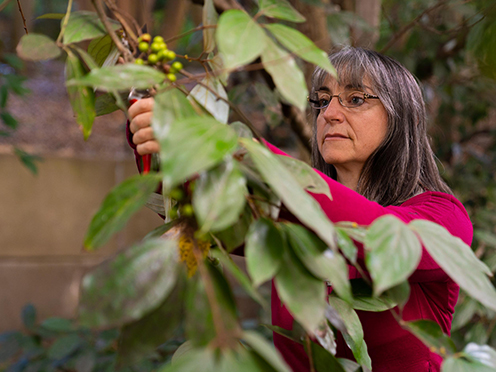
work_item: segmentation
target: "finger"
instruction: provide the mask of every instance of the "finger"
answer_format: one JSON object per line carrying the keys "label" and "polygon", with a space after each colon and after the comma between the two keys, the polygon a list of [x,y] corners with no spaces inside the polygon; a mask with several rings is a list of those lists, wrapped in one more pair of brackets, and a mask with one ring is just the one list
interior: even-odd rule
{"label": "finger", "polygon": [[119,57],[117,61],[117,64],[124,64],[125,62],[126,61],[122,58],[124,57]]}
{"label": "finger", "polygon": [[154,102],[154,98],[144,98],[137,101],[129,107],[128,112],[131,119],[142,113],[151,112],[153,111]]}
{"label": "finger", "polygon": [[141,144],[137,146],[136,151],[137,149],[138,154],[143,155],[149,154],[158,153],[160,149],[160,147],[157,141],[148,141],[146,142]]}
{"label": "finger", "polygon": [[138,145],[148,141],[156,140],[155,139],[152,128],[151,127],[147,127],[139,130],[134,134],[132,139],[134,144]]}
{"label": "finger", "polygon": [[141,129],[146,128],[151,126],[152,116],[152,112],[147,112],[149,113],[143,113],[135,117],[130,123],[130,129],[131,133],[135,133]]}

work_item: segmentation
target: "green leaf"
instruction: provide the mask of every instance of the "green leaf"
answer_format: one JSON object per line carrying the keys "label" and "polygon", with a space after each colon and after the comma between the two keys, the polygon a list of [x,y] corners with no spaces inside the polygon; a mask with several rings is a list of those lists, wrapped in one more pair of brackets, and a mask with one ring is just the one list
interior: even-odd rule
{"label": "green leaf", "polygon": [[188,280],[185,305],[186,307],[186,317],[184,323],[186,338],[192,342],[193,346],[206,346],[215,336],[215,328],[213,322],[213,317],[212,312],[205,290],[204,282],[199,279],[198,275],[196,275]]}
{"label": "green leaf", "polygon": [[496,13],[492,7],[486,5],[485,13],[485,17],[471,28],[467,38],[467,48],[476,59],[480,70],[484,75],[492,79],[496,79],[496,52],[494,46],[496,43]]}
{"label": "green leaf", "polygon": [[253,139],[254,137],[252,132],[250,128],[245,124],[239,121],[236,121],[229,124],[231,128],[235,131],[238,137]]}
{"label": "green leaf", "polygon": [[304,112],[307,104],[308,91],[304,75],[302,71],[296,63],[291,54],[282,49],[270,39],[267,39],[267,46],[262,53],[261,57],[264,68],[271,76],[279,92],[283,98],[303,112]]}
{"label": "green leaf", "polygon": [[54,317],[53,318],[49,318],[43,321],[41,325],[41,327],[42,327],[48,330],[56,332],[69,332],[74,330],[74,327],[71,320],[67,319]]}
{"label": "green leaf", "polygon": [[37,175],[38,171],[38,167],[36,163],[41,161],[43,160],[40,156],[30,154],[16,147],[15,146],[14,151],[15,155],[19,157],[20,160],[23,164],[33,175]]}
{"label": "green leaf", "polygon": [[450,277],[454,281],[468,294],[492,310],[496,310],[496,291],[486,275],[492,275],[488,267],[477,258],[469,246],[460,239],[451,235],[445,228],[432,222],[424,220],[413,220],[408,226],[414,230],[420,237],[424,246],[431,256],[436,262]]}
{"label": "green leaf", "polygon": [[219,248],[211,251],[212,256],[218,259],[226,270],[230,273],[250,296],[253,299],[263,307],[265,308],[267,306],[264,299],[261,296],[254,288],[252,284],[249,279],[243,272],[233,261],[225,251]]}
{"label": "green leaf", "polygon": [[83,77],[72,79],[67,81],[67,86],[78,86],[76,85],[90,86],[105,91],[128,90],[132,88],[141,89],[146,89],[165,80],[165,74],[151,67],[129,63],[121,65],[111,66],[94,69]]}
{"label": "green leaf", "polygon": [[95,110],[96,116],[101,116],[106,115],[118,110],[120,108],[116,105],[114,96],[110,93],[106,93],[96,97],[95,102]]}
{"label": "green leaf", "polygon": [[345,371],[346,372],[362,372],[360,365],[355,362],[348,359],[340,358],[338,358],[339,363],[340,363]]}
{"label": "green leaf", "polygon": [[365,239],[365,262],[374,283],[374,295],[379,295],[385,290],[394,286],[406,280],[417,267],[420,261],[422,252],[420,243],[414,233],[408,228],[406,224],[396,217],[391,215],[386,215],[375,220],[368,230]]}
{"label": "green leaf", "polygon": [[249,139],[240,139],[241,144],[247,149],[251,157],[262,177],[270,186],[273,191],[280,197],[287,208],[301,222],[312,229],[330,248],[336,248],[334,226],[324,213],[317,202],[301,188],[297,187],[298,183],[289,171],[282,165],[277,156],[272,153],[265,147]]}
{"label": "green leaf", "polygon": [[473,317],[478,309],[479,305],[478,302],[467,296],[466,296],[461,300],[460,298],[456,305],[451,328],[452,332],[466,325]]}
{"label": "green leaf", "polygon": [[77,334],[70,334],[56,340],[50,347],[47,352],[48,358],[57,360],[65,358],[73,353],[79,348],[83,341]]}
{"label": "green leaf", "polygon": [[220,52],[223,56],[225,68],[230,70],[239,67],[252,61],[259,57],[266,45],[267,37],[263,29],[247,14],[240,10],[228,10],[221,15],[219,20],[216,34],[217,44]]}
{"label": "green leaf", "polygon": [[240,215],[243,210],[248,192],[246,185],[246,180],[238,167],[236,162],[231,158],[212,169],[206,172],[201,173],[199,178],[195,184],[195,190],[192,201],[195,212],[201,231],[205,232],[210,231],[221,231],[232,225],[238,220]]}
{"label": "green leaf", "polygon": [[[94,120],[96,116],[95,107],[95,97],[94,90],[87,86],[67,86],[67,89],[71,105],[76,116],[76,120],[82,129],[85,141],[91,133]],[[66,63],[66,77],[68,81],[72,79],[80,79],[84,77],[86,73],[85,69],[80,59],[69,50]]]}
{"label": "green leaf", "polygon": [[212,70],[212,72],[221,82],[224,86],[227,86],[227,81],[229,74],[225,68],[224,63],[224,59],[221,54],[212,55],[214,53],[210,53],[208,58],[209,62],[208,63]]}
{"label": "green leaf", "polygon": [[42,15],[36,18],[37,20],[40,19],[53,19],[60,20],[64,18],[65,14],[66,13],[49,13]]}
{"label": "green leaf", "polygon": [[165,239],[150,240],[119,253],[116,257],[105,262],[84,277],[82,284],[79,311],[81,324],[91,327],[112,326],[119,325],[142,318],[146,314],[157,308],[173,289],[176,282],[179,264],[177,243],[173,238]]}
{"label": "green leaf", "polygon": [[8,93],[8,88],[6,85],[2,85],[1,87],[0,85],[0,108],[4,109],[6,107],[7,103],[8,96],[9,92]]}
{"label": "green leaf", "polygon": [[[218,15],[215,9],[214,2],[213,0],[206,0],[203,7],[202,20],[203,26],[209,26],[216,25],[218,20]],[[213,51],[215,47],[215,28],[204,28],[203,31],[203,37],[204,53],[209,53]]]}
{"label": "green leaf", "polygon": [[173,360],[175,361],[171,364],[167,364],[158,370],[158,372],[186,372],[199,371],[212,372],[216,371],[218,366],[216,366],[215,360],[215,356],[213,350],[209,348],[193,348],[178,358]]}
{"label": "green leaf", "polygon": [[[227,94],[220,80],[208,74],[204,79],[191,90],[190,95],[193,98],[211,114],[216,119],[220,122],[226,124],[229,116],[229,105],[218,96],[227,100]],[[217,95],[212,92],[213,90]]]}
{"label": "green leaf", "polygon": [[160,181],[160,177],[152,173],[147,175],[136,175],[128,179],[117,186],[107,195],[100,208],[93,218],[87,232],[84,243],[85,247],[89,249],[94,249],[98,248],[107,242],[113,234],[123,228],[130,217],[142,207],[146,202],[148,198],[156,189]]}
{"label": "green leaf", "polygon": [[25,60],[38,61],[47,60],[57,58],[61,54],[61,50],[53,40],[46,36],[40,34],[30,33],[22,37],[16,49],[18,56]]}
{"label": "green leaf", "polygon": [[104,63],[111,53],[113,51],[117,49],[113,43],[111,37],[108,35],[106,35],[95,39],[91,41],[88,47],[88,52],[90,56],[94,59],[98,66],[102,67]]}
{"label": "green leaf", "polygon": [[418,321],[402,322],[402,325],[405,327],[425,344],[431,348],[434,348],[436,353],[443,355],[450,355],[456,352],[456,348],[452,340],[445,334],[437,323],[431,320],[416,320]]}
{"label": "green leaf", "polygon": [[308,270],[318,278],[329,281],[341,298],[348,302],[352,301],[351,287],[348,279],[349,275],[346,262],[340,254],[329,249],[324,242],[313,233],[300,225],[286,223],[281,225],[286,233],[288,242],[295,253]]}
{"label": "green leaf", "polygon": [[168,231],[172,229],[172,227],[176,226],[180,220],[177,219],[170,222],[161,225],[156,228],[148,233],[143,239],[144,240],[152,239],[154,238],[158,238],[165,234]]}
{"label": "green leaf", "polygon": [[337,358],[326,350],[321,346],[314,342],[310,342],[310,350],[316,371],[319,372],[333,371],[334,372],[346,372],[345,370]]}
{"label": "green leaf", "polygon": [[449,357],[444,360],[442,365],[441,372],[494,372],[496,369],[474,362],[476,363],[461,358]]}
{"label": "green leaf", "polygon": [[335,228],[336,232],[338,246],[343,254],[351,263],[355,264],[356,262],[358,249],[357,248],[352,240],[345,230],[341,228],[336,226]]}
{"label": "green leaf", "polygon": [[309,333],[313,333],[321,322],[325,319],[324,315],[327,304],[325,299],[327,288],[323,281],[312,276],[307,271],[289,252],[286,252],[281,266],[275,277],[275,286],[280,299],[287,307],[294,317]]}
{"label": "green leaf", "polygon": [[119,340],[118,355],[118,364],[121,366],[134,364],[146,357],[158,347],[172,337],[182,322],[184,315],[184,305],[186,281],[186,275],[179,275],[174,287],[163,303],[156,309],[135,322],[125,325],[122,330]]}
{"label": "green leaf", "polygon": [[385,296],[392,302],[396,303],[401,309],[405,306],[409,299],[410,295],[410,285],[407,279],[401,283],[390,288],[384,292]]}
{"label": "green leaf", "polygon": [[316,46],[310,39],[300,32],[292,28],[282,24],[277,24],[268,24],[265,26],[276,38],[281,44],[291,52],[303,59],[320,67],[328,72],[332,76],[336,77],[336,71],[328,59],[328,54]]}
{"label": "green leaf", "polygon": [[33,304],[26,304],[22,309],[21,316],[23,324],[26,329],[31,330],[35,327],[36,321],[36,316],[37,314],[36,309]]}
{"label": "green leaf", "polygon": [[242,339],[261,357],[274,368],[277,372],[288,372],[291,370],[281,357],[276,351],[272,345],[267,342],[264,338],[257,333],[252,331],[244,331],[243,334]]}
{"label": "green leaf", "polygon": [[229,252],[230,252],[239,247],[244,243],[245,237],[252,222],[253,218],[250,207],[246,204],[244,210],[238,221],[233,225],[226,229],[222,231],[216,232],[215,235],[222,243],[224,248]]}
{"label": "green leaf", "polygon": [[5,125],[9,127],[9,128],[16,129],[18,125],[18,123],[16,119],[9,113],[4,111],[5,112],[0,112],[0,117]]}
{"label": "green leaf", "polygon": [[[63,38],[63,43],[66,44],[77,43],[84,40],[92,39],[103,36],[108,33],[99,18],[97,13],[88,11],[77,11],[70,13],[69,19]],[[111,19],[107,18],[107,20],[114,31],[121,27],[119,23]]]}
{"label": "green leaf", "polygon": [[163,172],[163,184],[166,189],[170,190],[196,173],[214,166],[223,160],[223,158],[229,155],[236,149],[237,141],[237,137],[234,131],[230,127],[220,123],[214,119],[209,117],[195,117],[187,119],[178,120],[170,127],[166,137],[161,133],[154,132],[159,140],[162,149],[168,150],[161,152],[161,168]]}
{"label": "green leaf", "polygon": [[478,345],[474,343],[470,343],[465,346],[463,352],[466,357],[472,361],[485,365],[489,367],[493,370],[496,370],[496,350],[487,345]]}
{"label": "green leaf", "polygon": [[295,9],[291,5],[287,0],[260,0],[260,11],[266,16],[285,20],[298,23],[301,22],[305,22],[305,17]]}
{"label": "green leaf", "polygon": [[279,270],[282,263],[282,257],[284,250],[285,242],[283,236],[279,230],[270,219],[260,218],[251,225],[246,239],[245,248],[245,253],[247,269],[252,279],[255,286],[258,286],[264,282],[274,277]]}
{"label": "green leaf", "polygon": [[331,296],[329,299],[329,303],[340,315],[346,326],[347,332],[342,334],[347,345],[350,347],[357,362],[362,365],[367,367],[368,369],[372,369],[370,356],[368,355],[367,346],[364,339],[363,329],[357,314],[350,305],[338,298]]}
{"label": "green leaf", "polygon": [[94,369],[96,362],[96,354],[93,350],[89,350],[80,354],[75,361],[75,370],[79,372],[92,372]]}
{"label": "green leaf", "polygon": [[324,194],[332,200],[329,186],[325,180],[311,167],[306,163],[300,160],[286,156],[281,155],[277,155],[279,160],[283,163],[286,168],[295,176],[300,186],[304,189],[313,193],[320,194]]}

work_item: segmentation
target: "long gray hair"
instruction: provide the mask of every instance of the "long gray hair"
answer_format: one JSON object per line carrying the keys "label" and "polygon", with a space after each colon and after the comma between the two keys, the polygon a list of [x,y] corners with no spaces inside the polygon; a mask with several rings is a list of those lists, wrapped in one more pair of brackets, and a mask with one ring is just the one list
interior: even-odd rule
{"label": "long gray hair", "polygon": [[[419,85],[411,73],[398,62],[377,52],[360,48],[346,47],[338,52],[330,55],[329,59],[338,72],[338,83],[342,86],[350,85],[357,88],[363,88],[365,79],[370,84],[374,94],[378,95],[387,113],[388,121],[388,129],[385,139],[366,161],[360,175],[357,187],[357,191],[370,200],[375,201],[384,206],[391,205],[398,205],[415,195],[424,191],[439,191],[452,194],[451,190],[442,179],[439,174],[427,134],[425,105]],[[316,134],[316,120],[320,110],[313,110],[313,119],[314,133],[312,143],[312,156],[313,166],[336,180],[336,170],[333,165],[326,163],[319,152]],[[323,85],[328,74],[319,67],[313,72],[311,98],[316,96],[315,90]]]}

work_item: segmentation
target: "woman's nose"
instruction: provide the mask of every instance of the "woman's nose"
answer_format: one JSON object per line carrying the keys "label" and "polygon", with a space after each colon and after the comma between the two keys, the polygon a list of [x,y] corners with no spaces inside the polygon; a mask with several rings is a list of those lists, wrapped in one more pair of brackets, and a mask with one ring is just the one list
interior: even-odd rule
{"label": "woman's nose", "polygon": [[343,106],[338,102],[339,98],[337,97],[332,97],[332,98],[328,106],[324,109],[323,116],[326,121],[331,122],[336,122],[338,123],[343,121],[344,119]]}

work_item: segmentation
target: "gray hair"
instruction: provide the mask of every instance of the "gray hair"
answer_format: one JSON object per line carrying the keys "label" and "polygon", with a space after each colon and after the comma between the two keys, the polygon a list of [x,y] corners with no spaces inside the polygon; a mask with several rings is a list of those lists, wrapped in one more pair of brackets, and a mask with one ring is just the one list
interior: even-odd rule
{"label": "gray hair", "polygon": [[[330,55],[329,59],[338,72],[338,83],[343,86],[349,85],[359,89],[364,87],[364,79],[370,84],[374,94],[378,95],[387,113],[388,127],[385,139],[366,161],[360,175],[357,187],[357,191],[369,199],[375,201],[384,206],[391,205],[398,205],[415,195],[424,191],[439,191],[452,194],[451,190],[441,178],[435,162],[435,158],[427,136],[426,111],[421,89],[415,78],[406,68],[396,61],[377,52],[360,48],[347,47]],[[316,121],[319,111],[313,110],[313,122],[314,132],[312,142],[312,156],[313,166],[336,180],[336,171],[333,165],[326,163],[319,152],[316,135]],[[328,75],[324,69],[316,68],[312,78],[312,88],[310,93],[312,97],[316,95],[315,91],[321,87]]]}

